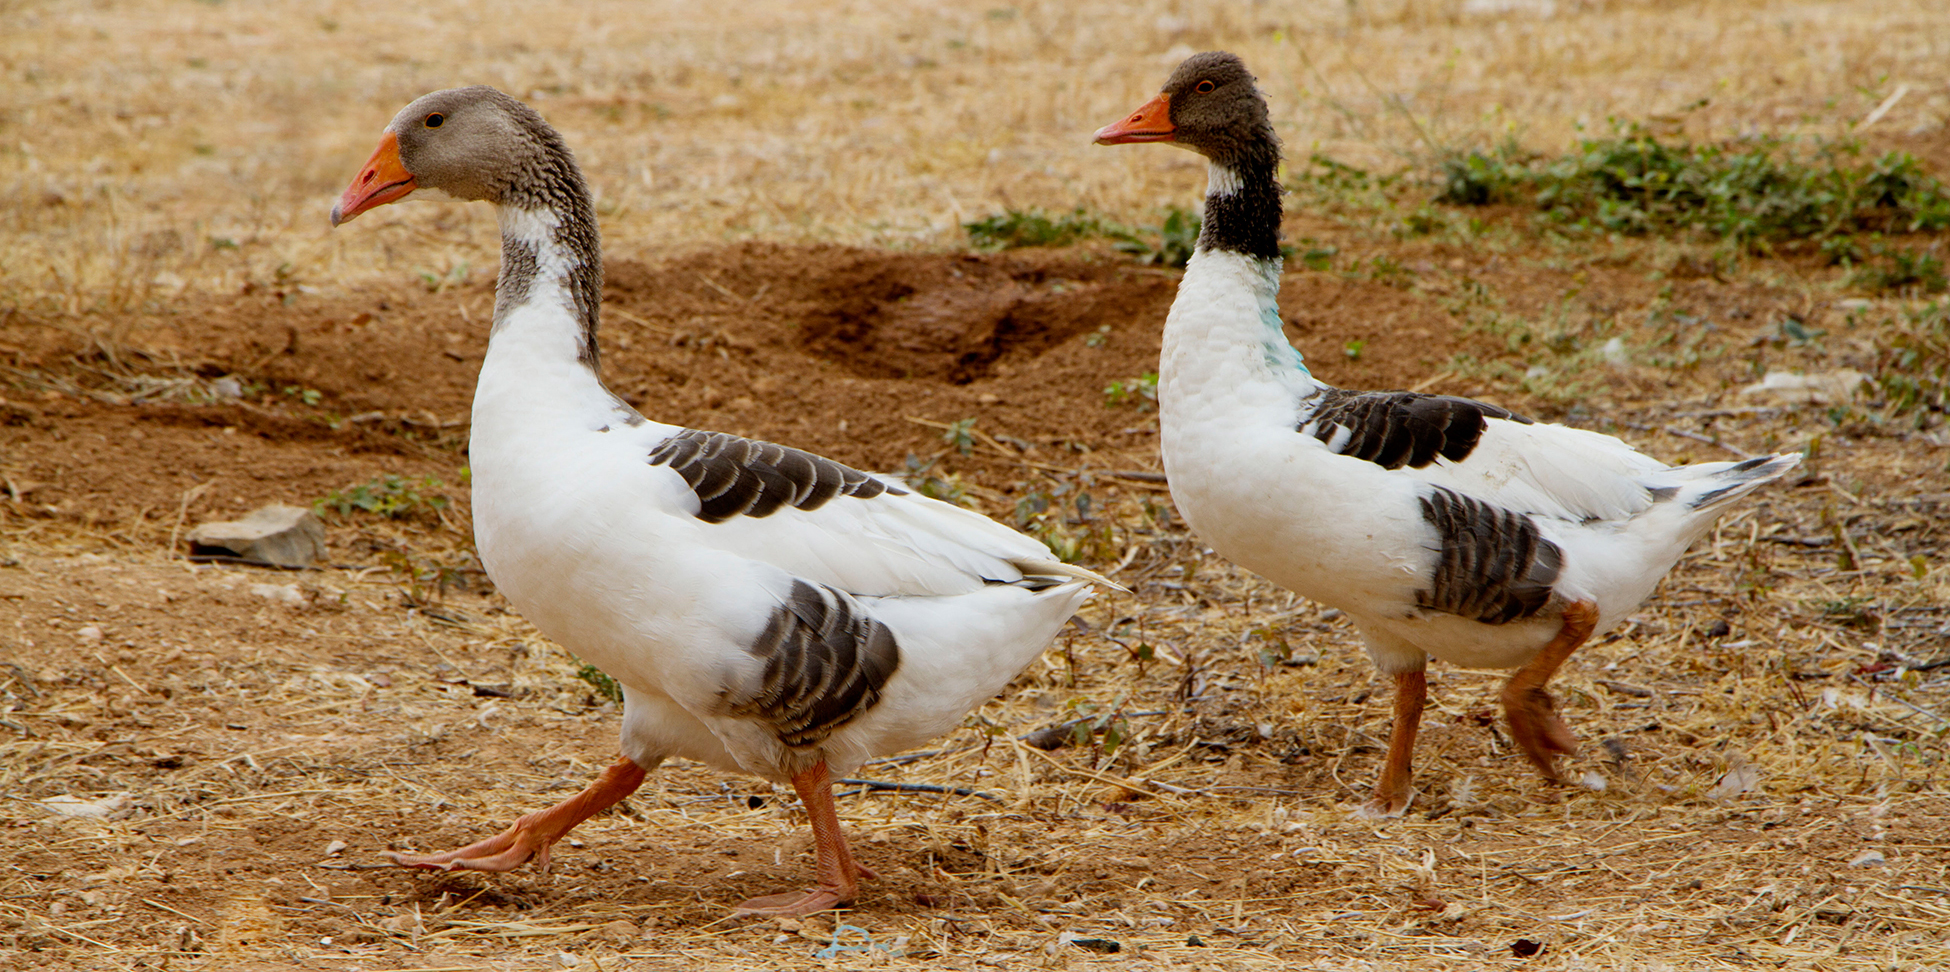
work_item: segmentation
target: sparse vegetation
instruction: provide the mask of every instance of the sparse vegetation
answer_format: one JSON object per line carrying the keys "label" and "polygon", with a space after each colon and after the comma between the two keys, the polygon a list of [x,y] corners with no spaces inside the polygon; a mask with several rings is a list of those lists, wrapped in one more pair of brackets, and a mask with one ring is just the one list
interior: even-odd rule
{"label": "sparse vegetation", "polygon": [[589,685],[599,699],[616,703],[623,703],[623,693],[619,685],[612,677],[590,664],[578,662],[579,666],[575,673],[576,677]]}
{"label": "sparse vegetation", "polygon": [[1156,372],[1148,372],[1138,377],[1113,382],[1104,389],[1105,405],[1113,407],[1129,404],[1135,404],[1140,412],[1148,411],[1156,405],[1158,376]]}
{"label": "sparse vegetation", "polygon": [[1065,246],[1086,239],[1107,236],[1122,238],[1125,232],[1080,209],[1068,214],[1051,216],[1039,210],[1010,210],[963,224],[972,247],[983,250],[998,250],[1028,247]]}
{"label": "sparse vegetation", "polygon": [[[1161,225],[1156,227],[1146,227],[1140,232],[1123,231],[1116,247],[1120,251],[1132,254],[1142,263],[1177,268],[1186,266],[1195,249],[1202,226],[1202,219],[1196,212],[1176,206],[1170,208]],[[1152,237],[1157,238],[1155,243],[1149,242]]]}
{"label": "sparse vegetation", "polygon": [[1874,378],[1892,415],[1911,415],[1918,428],[1939,424],[1950,411],[1950,304],[1932,302],[1922,307],[1903,311],[1883,328]]}
{"label": "sparse vegetation", "polygon": [[1863,260],[1849,278],[1850,284],[1875,292],[1935,294],[1944,292],[1950,285],[1950,279],[1946,279],[1944,264],[1932,251],[1878,245],[1872,248],[1873,256]]}
{"label": "sparse vegetation", "polygon": [[353,485],[329,494],[315,504],[321,510],[329,509],[343,516],[358,511],[388,518],[400,519],[429,514],[448,507],[448,498],[436,492],[445,485],[435,477],[427,476],[411,479],[394,474],[383,474],[366,483]]}
{"label": "sparse vegetation", "polygon": [[1202,222],[1196,211],[1171,206],[1159,226],[1135,229],[1091,215],[1082,209],[1055,217],[1037,210],[1010,210],[963,224],[972,247],[989,251],[1027,247],[1064,246],[1090,239],[1112,240],[1116,249],[1134,256],[1140,263],[1183,268],[1193,253]]}
{"label": "sparse vegetation", "polygon": [[1512,202],[1542,210],[1560,229],[1645,235],[1694,232],[1755,248],[1868,233],[1934,231],[1950,227],[1950,193],[1908,153],[1892,152],[1867,160],[1859,143],[1818,141],[1808,146],[1769,136],[1723,145],[1669,141],[1628,122],[1611,137],[1582,140],[1576,150],[1556,159],[1528,154],[1509,142],[1497,150],[1465,152],[1442,160],[1440,202],[1463,207]]}

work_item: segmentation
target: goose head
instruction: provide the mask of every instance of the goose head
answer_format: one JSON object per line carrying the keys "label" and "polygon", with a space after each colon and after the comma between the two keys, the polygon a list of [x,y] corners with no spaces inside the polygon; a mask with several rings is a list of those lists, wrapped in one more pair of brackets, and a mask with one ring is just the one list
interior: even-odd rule
{"label": "goose head", "polygon": [[1242,60],[1229,52],[1203,52],[1186,59],[1173,72],[1158,95],[1129,116],[1096,132],[1095,143],[1102,145],[1165,142],[1193,150],[1222,165],[1232,166],[1272,146],[1277,152],[1277,140],[1269,119],[1267,104]]}
{"label": "goose head", "polygon": [[537,201],[524,198],[567,168],[553,161],[569,159],[560,137],[533,109],[490,86],[472,86],[432,92],[407,105],[385,129],[378,147],[333,208],[331,218],[334,227],[376,207],[400,200],[419,190],[458,200],[521,206]]}

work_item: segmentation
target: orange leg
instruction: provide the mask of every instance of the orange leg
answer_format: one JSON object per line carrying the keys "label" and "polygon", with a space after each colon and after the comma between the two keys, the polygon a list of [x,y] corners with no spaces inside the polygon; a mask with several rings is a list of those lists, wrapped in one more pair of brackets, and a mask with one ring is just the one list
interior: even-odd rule
{"label": "orange leg", "polygon": [[831,791],[831,784],[827,764],[823,760],[791,780],[808,810],[813,830],[819,880],[816,886],[803,892],[789,892],[754,898],[743,903],[734,912],[735,916],[803,916],[851,903],[855,899],[859,880],[877,878],[875,872],[854,860],[840,827]]}
{"label": "orange leg", "polygon": [[1510,678],[1501,693],[1513,740],[1548,780],[1559,781],[1555,756],[1576,754],[1576,738],[1554,711],[1554,701],[1545,686],[1565,660],[1590,637],[1598,619],[1598,608],[1590,602],[1573,602],[1565,608],[1561,630],[1533,659]]}
{"label": "orange leg", "polygon": [[1393,725],[1388,753],[1381,777],[1370,799],[1357,812],[1358,817],[1370,819],[1401,816],[1413,798],[1411,762],[1414,745],[1427,696],[1426,671],[1418,669],[1395,674],[1396,690]]}
{"label": "orange leg", "polygon": [[444,870],[510,871],[534,857],[544,874],[549,871],[551,846],[578,824],[627,797],[641,785],[647,772],[627,757],[620,757],[586,789],[548,809],[524,815],[503,833],[447,853],[423,856],[388,852],[384,855],[400,866]]}

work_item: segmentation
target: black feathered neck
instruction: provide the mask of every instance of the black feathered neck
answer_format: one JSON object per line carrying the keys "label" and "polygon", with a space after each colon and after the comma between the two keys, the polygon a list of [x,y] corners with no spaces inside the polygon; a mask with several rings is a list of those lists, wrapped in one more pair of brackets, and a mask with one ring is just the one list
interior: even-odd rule
{"label": "black feathered neck", "polygon": [[[1280,158],[1278,145],[1269,132],[1267,142],[1247,145],[1227,161],[1213,160],[1213,179],[1206,198],[1203,224],[1198,242],[1199,249],[1229,251],[1269,260],[1280,257],[1279,233],[1283,210],[1277,175]],[[1231,178],[1225,178],[1220,169],[1230,172]]]}

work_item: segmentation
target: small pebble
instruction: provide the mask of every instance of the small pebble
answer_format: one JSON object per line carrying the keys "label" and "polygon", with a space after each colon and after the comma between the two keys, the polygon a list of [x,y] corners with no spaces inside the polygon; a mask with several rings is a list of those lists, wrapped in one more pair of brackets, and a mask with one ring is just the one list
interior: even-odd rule
{"label": "small pebble", "polygon": [[1886,864],[1886,858],[1882,851],[1876,850],[1869,850],[1858,854],[1850,860],[1850,866],[1881,866]]}
{"label": "small pebble", "polygon": [[325,850],[326,856],[335,856],[339,854],[348,847],[347,842],[340,840],[333,840],[327,846]]}
{"label": "small pebble", "polygon": [[625,943],[633,941],[640,937],[641,932],[637,925],[625,919],[618,919],[602,925],[596,933],[619,943]]}
{"label": "small pebble", "polygon": [[100,642],[104,637],[104,632],[99,626],[89,625],[76,630],[76,636],[85,642]]}

